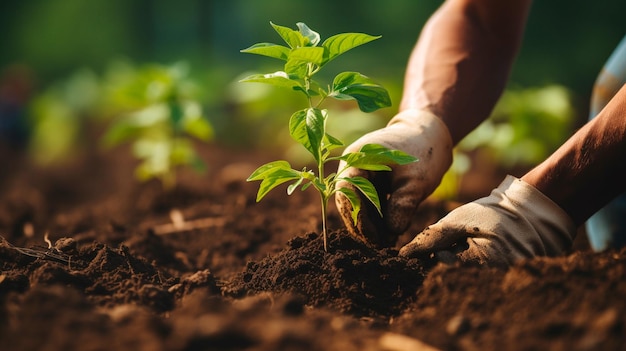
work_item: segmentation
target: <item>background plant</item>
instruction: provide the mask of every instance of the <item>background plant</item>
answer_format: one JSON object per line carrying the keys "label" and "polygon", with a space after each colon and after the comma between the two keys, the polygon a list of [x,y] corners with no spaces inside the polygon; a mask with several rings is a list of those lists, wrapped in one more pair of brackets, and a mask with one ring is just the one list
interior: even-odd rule
{"label": "background plant", "polygon": [[[338,191],[348,198],[352,206],[352,217],[355,222],[361,207],[360,198],[353,189],[345,187],[336,188],[336,182],[344,181],[358,189],[377,209],[381,216],[380,202],[375,188],[370,181],[362,177],[351,177],[341,176],[349,166],[372,171],[389,171],[391,164],[405,164],[417,161],[414,157],[397,150],[391,150],[380,145],[370,144],[363,146],[358,152],[348,153],[341,156],[332,156],[331,152],[344,145],[342,141],[330,135],[327,130],[328,111],[319,107],[328,97],[340,100],[355,100],[362,112],[369,112],[392,105],[386,89],[369,78],[357,72],[348,71],[337,74],[334,78],[332,84],[324,87],[312,78],[329,62],[349,50],[377,39],[381,37],[360,33],[345,33],[334,35],[322,42],[319,34],[309,28],[306,24],[299,22],[296,30],[270,23],[274,29],[288,46],[271,43],[259,43],[240,51],[270,57],[284,61],[284,70],[266,74],[255,74],[241,80],[243,82],[259,82],[292,89],[303,94],[308,102],[308,107],[293,113],[289,121],[289,131],[292,138],[302,145],[315,159],[317,172],[304,168],[300,170],[293,169],[290,163],[284,160],[274,161],[261,166],[250,175],[247,181],[261,181],[256,200],[260,201],[270,190],[284,183],[292,182],[287,188],[287,192],[290,196],[299,186],[303,191],[312,185],[320,193],[324,247],[327,251],[327,207],[329,199]],[[326,165],[329,161],[345,161],[343,168],[326,176]]]}
{"label": "background plant", "polygon": [[86,122],[94,115],[100,90],[99,79],[93,71],[84,68],[76,71],[64,79],[57,81],[32,98],[29,102],[24,126],[26,135],[28,156],[40,165],[49,165],[64,161],[86,147],[88,137],[86,131]]}
{"label": "background plant", "polygon": [[572,92],[560,85],[547,85],[540,87],[506,89],[495,107],[490,117],[467,136],[457,145],[453,164],[434,194],[436,198],[451,199],[457,198],[461,180],[472,165],[472,160],[479,157],[504,170],[521,170],[531,168],[542,161],[558,148],[572,132],[575,110],[572,104]]}
{"label": "background plant", "polygon": [[194,138],[205,142],[211,139],[213,132],[212,126],[203,115],[202,105],[197,101],[197,87],[188,77],[188,66],[182,62],[170,66],[156,65],[145,65],[136,70],[129,67],[115,70],[116,74],[108,79],[107,96],[112,105],[125,112],[111,125],[103,137],[104,144],[110,147],[125,142],[132,142],[132,154],[141,161],[134,172],[139,180],[159,179],[166,189],[173,187],[176,182],[176,168],[189,166],[201,172],[206,166],[194,148]]}

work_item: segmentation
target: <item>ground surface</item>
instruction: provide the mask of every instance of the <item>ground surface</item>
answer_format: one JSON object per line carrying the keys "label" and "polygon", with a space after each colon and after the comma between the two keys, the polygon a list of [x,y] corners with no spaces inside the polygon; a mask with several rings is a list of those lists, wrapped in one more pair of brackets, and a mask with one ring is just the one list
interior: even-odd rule
{"label": "ground surface", "polygon": [[[565,257],[531,259],[507,270],[442,265],[397,257],[397,249],[376,250],[346,236],[335,213],[331,213],[329,253],[324,253],[319,231],[318,201],[310,191],[288,197],[278,190],[258,205],[254,200],[257,185],[242,182],[254,167],[275,157],[212,147],[202,152],[211,168],[204,177],[182,173],[177,188],[165,193],[157,183],[135,184],[131,177],[133,164],[120,149],[106,155],[88,151],[71,161],[53,168],[37,168],[24,161],[3,154],[2,164],[11,165],[0,174],[0,326],[0,350],[414,350],[418,349],[471,350],[626,350],[626,251],[591,254],[582,244]],[[430,201],[416,215],[415,231],[448,212],[455,205]]]}

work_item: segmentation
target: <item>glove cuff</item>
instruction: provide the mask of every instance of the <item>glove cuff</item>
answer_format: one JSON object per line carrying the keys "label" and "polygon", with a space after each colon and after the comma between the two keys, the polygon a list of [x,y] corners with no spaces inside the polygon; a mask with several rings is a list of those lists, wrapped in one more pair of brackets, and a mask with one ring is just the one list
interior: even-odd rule
{"label": "glove cuff", "polygon": [[425,110],[411,109],[401,111],[391,119],[387,125],[388,127],[397,124],[401,124],[405,125],[409,128],[418,130],[420,129],[425,131],[443,145],[449,146],[450,152],[451,154],[452,152],[453,141],[449,129],[442,119],[430,112]]}
{"label": "glove cuff", "polygon": [[423,165],[427,165],[427,169],[424,180],[429,185],[428,194],[435,190],[441,179],[452,163],[453,155],[453,143],[451,135],[448,128],[444,122],[434,114],[428,111],[415,109],[408,109],[400,112],[390,120],[386,129],[390,131],[394,130],[398,130],[400,135],[407,135],[416,140],[406,139],[411,143],[415,145],[420,145],[420,149],[413,153],[408,147],[404,147],[403,151],[407,151],[419,159],[418,164]]}
{"label": "glove cuff", "polygon": [[562,253],[564,250],[570,247],[576,233],[576,226],[568,214],[559,206],[549,198],[531,185],[513,176],[508,175],[496,190],[501,192],[519,211],[533,226],[542,242],[547,255],[554,255]]}

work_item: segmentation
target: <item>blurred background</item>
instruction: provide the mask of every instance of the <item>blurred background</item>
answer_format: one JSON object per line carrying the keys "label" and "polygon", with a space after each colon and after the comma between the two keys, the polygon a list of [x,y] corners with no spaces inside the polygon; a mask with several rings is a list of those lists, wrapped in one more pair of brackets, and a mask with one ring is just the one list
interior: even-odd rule
{"label": "blurred background", "polygon": [[[362,32],[374,35],[383,35],[381,39],[353,50],[327,66],[328,78],[345,69],[358,71],[382,83],[390,91],[394,106],[364,117],[354,106],[342,104],[331,106],[334,134],[349,141],[365,132],[384,125],[397,109],[406,61],[424,23],[442,1],[430,0],[394,0],[385,2],[370,0],[318,0],[314,2],[298,0],[177,0],[29,0],[0,2],[0,131],[3,144],[28,150],[34,159],[42,163],[57,162],[86,140],[83,125],[86,120],[95,120],[106,128],[113,128],[121,117],[135,116],[133,135],[108,134],[112,144],[147,135],[139,129],[160,118],[155,105],[166,103],[173,116],[185,121],[180,129],[193,126],[202,130],[195,138],[208,142],[236,147],[266,148],[284,151],[287,158],[301,159],[285,129],[289,115],[304,105],[299,96],[259,84],[237,84],[237,79],[252,72],[267,73],[282,69],[279,61],[238,52],[257,42],[281,42],[269,22],[295,28],[296,22],[304,22],[324,38],[343,32]],[[553,0],[534,2],[523,45],[506,92],[491,118],[457,148],[457,160],[438,193],[443,197],[454,196],[463,175],[471,168],[492,166],[508,170],[521,170],[538,163],[586,120],[589,98],[596,75],[625,32],[626,1],[609,1],[590,3],[586,1]],[[134,149],[138,158],[159,150],[159,145],[142,144]],[[190,149],[186,146],[175,155],[190,164]],[[139,119],[135,114],[150,108],[151,114]],[[179,105],[170,104],[172,95],[183,102]],[[154,93],[154,81],[158,81],[162,89]],[[149,133],[153,138],[155,127],[151,123]],[[151,175],[144,168],[144,178]],[[152,166],[159,167],[153,157]]]}

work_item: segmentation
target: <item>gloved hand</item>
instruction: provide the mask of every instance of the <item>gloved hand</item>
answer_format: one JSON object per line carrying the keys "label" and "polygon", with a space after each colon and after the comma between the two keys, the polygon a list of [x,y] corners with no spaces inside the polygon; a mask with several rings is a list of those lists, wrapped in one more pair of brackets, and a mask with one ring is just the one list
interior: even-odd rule
{"label": "gloved hand", "polygon": [[[418,110],[406,110],[395,116],[386,127],[367,134],[348,146],[344,152],[357,152],[364,144],[379,144],[389,148],[403,151],[418,158],[417,162],[400,166],[391,166],[392,172],[373,172],[350,168],[340,175],[349,177],[362,176],[371,181],[377,190],[381,202],[382,218],[373,205],[357,191],[361,198],[361,210],[358,216],[358,221],[355,226],[351,216],[351,204],[343,194],[337,193],[335,199],[338,210],[350,233],[379,246],[388,246],[394,244],[397,238],[410,224],[410,220],[418,206],[437,187],[452,161],[452,139],[446,126],[438,117],[426,111]],[[351,187],[349,183],[339,181],[337,187]],[[339,169],[344,168],[344,163],[340,162]]]}
{"label": "gloved hand", "polygon": [[570,246],[576,233],[576,226],[569,216],[555,203],[532,186],[512,176],[507,176],[498,188],[494,189],[489,196],[458,207],[436,223],[428,227],[400,250],[400,256],[417,257],[434,253],[439,260],[446,263],[460,262],[472,262],[494,266],[508,266],[521,259],[537,256],[554,256],[560,254]]}

